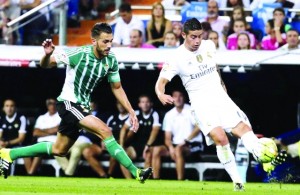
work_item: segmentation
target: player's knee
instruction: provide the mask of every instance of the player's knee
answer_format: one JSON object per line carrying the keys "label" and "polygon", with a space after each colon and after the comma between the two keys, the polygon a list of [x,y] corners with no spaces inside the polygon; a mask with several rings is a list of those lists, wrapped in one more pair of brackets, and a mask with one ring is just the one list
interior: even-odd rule
{"label": "player's knee", "polygon": [[222,145],[222,146],[227,144],[229,143],[228,138],[224,130],[219,128],[217,129],[215,129],[210,132],[210,135],[213,140],[214,141],[216,145]]}
{"label": "player's knee", "polygon": [[54,144],[53,143],[52,150],[53,155],[63,157],[67,155],[69,150],[65,148],[60,147]]}

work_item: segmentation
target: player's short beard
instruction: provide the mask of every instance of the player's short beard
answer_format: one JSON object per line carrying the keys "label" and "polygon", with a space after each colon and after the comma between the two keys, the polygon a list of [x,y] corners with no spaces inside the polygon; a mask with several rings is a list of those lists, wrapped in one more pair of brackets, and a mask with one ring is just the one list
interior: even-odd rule
{"label": "player's short beard", "polygon": [[96,46],[96,50],[99,55],[102,56],[106,56],[108,55],[104,54],[104,50],[101,50],[98,44]]}

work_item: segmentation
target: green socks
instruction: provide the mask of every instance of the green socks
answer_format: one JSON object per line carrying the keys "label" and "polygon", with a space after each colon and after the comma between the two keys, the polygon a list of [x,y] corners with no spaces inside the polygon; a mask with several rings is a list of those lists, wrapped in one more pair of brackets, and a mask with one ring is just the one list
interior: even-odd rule
{"label": "green socks", "polygon": [[14,160],[18,158],[29,157],[33,157],[47,155],[51,155],[52,153],[52,147],[53,143],[49,142],[42,142],[29,146],[23,147],[11,149],[9,154],[10,154],[11,159]]}
{"label": "green socks", "polygon": [[138,169],[132,162],[124,150],[116,141],[113,136],[110,137],[105,139],[104,142],[108,151],[113,158],[114,158],[121,164],[130,171],[133,176],[135,177],[137,176],[136,173]]}

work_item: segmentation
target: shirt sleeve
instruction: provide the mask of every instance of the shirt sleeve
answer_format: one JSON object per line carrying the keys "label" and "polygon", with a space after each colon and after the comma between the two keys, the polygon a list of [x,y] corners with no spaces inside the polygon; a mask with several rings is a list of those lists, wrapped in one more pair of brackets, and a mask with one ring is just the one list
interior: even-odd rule
{"label": "shirt sleeve", "polygon": [[159,120],[159,116],[157,112],[155,110],[153,113],[153,123],[152,127],[157,126],[159,126],[160,128],[161,124]]}
{"label": "shirt sleeve", "polygon": [[81,58],[83,54],[80,48],[72,48],[70,49],[62,50],[56,53],[54,53],[54,57],[58,66],[64,65],[69,66],[73,68],[75,67],[78,62]]}
{"label": "shirt sleeve", "polygon": [[21,116],[20,119],[21,123],[20,128],[18,132],[21,133],[26,133],[26,118],[23,116]]}
{"label": "shirt sleeve", "polygon": [[34,128],[40,129],[44,129],[42,127],[42,118],[43,117],[39,116],[36,121]]}
{"label": "shirt sleeve", "polygon": [[113,115],[111,115],[108,119],[106,125],[107,123],[108,128],[109,127],[112,125],[110,124],[113,118]]}
{"label": "shirt sleeve", "polygon": [[163,123],[163,128],[162,126],[163,131],[166,131],[171,132],[172,128],[169,114],[167,113],[164,118]]}
{"label": "shirt sleeve", "polygon": [[174,76],[178,74],[178,72],[176,64],[174,61],[168,61],[164,63],[161,71],[159,77],[165,78],[166,79],[170,81],[171,81]]}
{"label": "shirt sleeve", "polygon": [[116,82],[120,82],[121,81],[119,73],[119,68],[117,59],[114,56],[112,59],[112,67],[109,69],[107,79],[108,77],[108,82],[112,82],[112,83]]}
{"label": "shirt sleeve", "polygon": [[121,44],[121,37],[120,33],[121,29],[120,30],[121,25],[118,21],[117,23],[114,30],[114,37],[113,42],[119,44]]}

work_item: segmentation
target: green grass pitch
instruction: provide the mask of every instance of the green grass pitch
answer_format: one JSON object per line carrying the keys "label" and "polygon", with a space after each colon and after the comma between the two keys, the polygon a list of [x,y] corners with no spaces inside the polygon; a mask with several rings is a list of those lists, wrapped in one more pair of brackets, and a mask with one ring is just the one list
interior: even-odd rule
{"label": "green grass pitch", "polygon": [[[44,177],[20,177],[14,176],[7,179],[0,178],[0,194],[10,195],[11,194],[25,194],[23,195],[32,194],[62,194],[91,194],[126,195],[146,195],[150,194],[157,195],[186,195],[201,194],[218,195],[242,193],[233,191],[233,184],[228,182],[205,182],[192,181],[148,180],[145,184],[141,184],[137,181],[133,180],[117,179],[78,178],[66,178]],[[300,184],[289,184],[267,183],[249,183],[245,184],[246,190],[243,194],[249,194],[278,195],[282,194],[285,195],[293,195],[300,194]]]}

